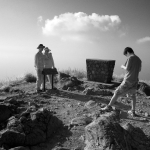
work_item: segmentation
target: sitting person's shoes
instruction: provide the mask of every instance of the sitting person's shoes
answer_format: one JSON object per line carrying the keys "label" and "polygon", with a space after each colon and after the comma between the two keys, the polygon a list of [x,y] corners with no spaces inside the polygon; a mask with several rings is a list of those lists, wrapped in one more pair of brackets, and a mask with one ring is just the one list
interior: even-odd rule
{"label": "sitting person's shoes", "polygon": [[133,117],[137,116],[136,112],[134,111],[136,110],[129,110],[128,113],[130,115]]}
{"label": "sitting person's shoes", "polygon": [[100,109],[103,111],[112,111],[113,110],[112,106],[108,105],[105,107]]}

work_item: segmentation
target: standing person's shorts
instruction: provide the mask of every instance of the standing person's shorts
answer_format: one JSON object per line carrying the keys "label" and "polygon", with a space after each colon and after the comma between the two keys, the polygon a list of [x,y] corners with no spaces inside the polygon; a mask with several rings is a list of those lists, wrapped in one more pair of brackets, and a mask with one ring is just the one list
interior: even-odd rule
{"label": "standing person's shorts", "polygon": [[123,81],[120,85],[115,91],[114,93],[119,96],[127,94],[131,95],[135,95],[136,93],[138,82],[131,83],[126,81]]}

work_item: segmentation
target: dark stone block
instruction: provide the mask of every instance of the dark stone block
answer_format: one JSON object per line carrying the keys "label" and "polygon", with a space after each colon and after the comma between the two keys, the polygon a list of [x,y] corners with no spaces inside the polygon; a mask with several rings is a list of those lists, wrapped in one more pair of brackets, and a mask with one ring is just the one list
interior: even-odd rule
{"label": "dark stone block", "polygon": [[113,72],[115,64],[115,60],[110,60],[94,59],[86,59],[87,75],[87,79],[90,81],[94,81],[106,83],[110,83],[112,79]]}

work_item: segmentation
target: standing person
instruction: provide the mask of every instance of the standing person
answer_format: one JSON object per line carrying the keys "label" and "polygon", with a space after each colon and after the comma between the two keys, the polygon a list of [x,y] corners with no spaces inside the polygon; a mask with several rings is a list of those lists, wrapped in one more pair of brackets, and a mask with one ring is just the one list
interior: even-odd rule
{"label": "standing person", "polygon": [[[47,47],[43,50],[45,50],[44,55],[44,68],[55,68],[53,57],[51,51],[50,53],[51,50]],[[52,75],[47,75],[49,82],[52,88]]]}
{"label": "standing person", "polygon": [[[41,92],[43,90],[43,77],[42,73],[44,66],[44,56],[42,52],[45,47],[45,46],[42,45],[44,44],[41,44],[37,47],[38,51],[35,56],[35,65],[34,65],[36,70],[37,76],[36,89],[37,93]],[[42,90],[41,89],[42,87]]]}
{"label": "standing person", "polygon": [[128,111],[129,114],[133,116],[135,116],[136,98],[136,92],[138,81],[139,72],[141,71],[141,66],[142,62],[139,57],[135,55],[133,49],[129,47],[126,47],[124,50],[123,54],[128,58],[125,64],[126,65],[121,65],[121,68],[125,70],[126,72],[123,80],[119,87],[115,90],[114,94],[109,103],[106,107],[100,109],[105,110],[111,110],[112,108],[112,106],[119,97],[123,95],[128,93],[131,96],[132,100],[132,106],[130,111]]}

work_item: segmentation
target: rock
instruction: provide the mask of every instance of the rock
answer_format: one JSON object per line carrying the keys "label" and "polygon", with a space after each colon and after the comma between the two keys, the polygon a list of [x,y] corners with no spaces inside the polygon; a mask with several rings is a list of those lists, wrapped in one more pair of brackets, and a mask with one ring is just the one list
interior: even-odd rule
{"label": "rock", "polygon": [[25,107],[17,107],[17,113],[19,114],[27,110],[27,108]]}
{"label": "rock", "polygon": [[63,126],[62,121],[60,120],[55,116],[54,116],[50,118],[48,124],[47,125],[47,129],[46,134],[47,138],[53,137],[51,136],[59,129]]}
{"label": "rock", "polygon": [[146,111],[145,113],[145,117],[148,117],[149,115]]}
{"label": "rock", "polygon": [[72,87],[68,87],[67,91],[68,90],[69,91],[73,91],[75,89]]}
{"label": "rock", "polygon": [[143,121],[148,121],[147,118],[144,118],[142,117],[138,120]]}
{"label": "rock", "polygon": [[12,114],[11,110],[8,108],[10,107],[2,104],[0,104],[0,123],[7,120]]}
{"label": "rock", "polygon": [[7,124],[7,129],[17,131],[15,132],[23,133],[23,129],[21,123],[20,125],[20,121],[14,117],[13,116],[11,120],[10,118]]}
{"label": "rock", "polygon": [[147,84],[143,82],[139,82],[138,86],[138,90],[139,90],[146,94],[146,96],[150,96],[150,86]]}
{"label": "rock", "polygon": [[[96,120],[95,120],[87,126],[86,125],[85,130],[86,139],[85,141],[86,145],[85,150],[94,150],[94,147],[96,150],[96,148],[100,150],[101,149],[108,149],[112,147],[115,143],[115,140],[118,140],[118,142],[121,142],[123,138],[123,137],[121,138],[122,135],[121,130],[122,130],[121,126],[117,123],[115,121],[114,125],[113,123],[110,123],[115,120],[113,116],[115,115],[112,113],[108,113],[104,115],[103,115]],[[114,139],[114,136],[117,136],[117,139]],[[115,146],[116,149],[113,150],[116,150],[117,148],[117,143]],[[117,135],[118,133],[118,137]]]}
{"label": "rock", "polygon": [[[142,130],[141,128],[132,126],[130,123],[126,123],[123,127],[127,132],[128,130],[129,135],[130,133],[131,139],[133,136],[133,140],[129,141],[134,148],[137,148],[137,150],[149,150],[150,144],[149,140],[147,136]],[[140,147],[143,147],[143,149],[140,149]]]}
{"label": "rock", "polygon": [[2,131],[0,134],[1,134],[0,141],[0,145],[4,145],[5,144],[9,146],[10,148],[18,146],[20,146],[24,145],[25,139],[25,134],[21,133],[11,130],[5,129],[7,130]]}
{"label": "rock", "polygon": [[30,113],[28,108],[26,111],[22,112],[20,116],[21,116],[24,117],[22,116],[26,117],[30,116]]}
{"label": "rock", "polygon": [[113,94],[112,90],[106,89],[99,89],[89,88],[90,87],[86,88],[83,92],[84,94],[89,95],[99,95],[108,96],[112,96]]}
{"label": "rock", "polygon": [[42,142],[45,142],[46,140],[46,135],[43,131],[38,128],[34,128],[34,130],[33,130],[28,134],[26,136],[25,141],[25,145],[30,145],[28,146],[35,145],[36,145]]}
{"label": "rock", "polygon": [[15,147],[8,150],[30,150],[30,148],[28,147],[18,146],[20,147]]}
{"label": "rock", "polygon": [[69,78],[71,76],[65,73],[59,72],[59,79],[61,80],[63,78]]}
{"label": "rock", "polygon": [[9,91],[13,88],[9,85],[3,85],[0,89],[0,91],[7,92],[11,92]]}
{"label": "rock", "polygon": [[150,122],[149,122],[145,125],[150,126]]}
{"label": "rock", "polygon": [[89,109],[94,107],[98,105],[97,104],[95,101],[91,100],[89,101],[86,103],[85,102],[85,106],[83,106]]}
{"label": "rock", "polygon": [[93,120],[93,118],[86,116],[80,116],[82,117],[77,117],[71,120],[71,125],[86,125],[92,122]]}
{"label": "rock", "polygon": [[[14,98],[10,98],[9,100],[8,98],[7,102],[11,104],[16,105],[18,104],[17,100]],[[6,101],[5,101],[5,102],[6,102]]]}
{"label": "rock", "polygon": [[109,150],[118,150],[122,149],[126,150],[126,149],[130,150],[134,149],[139,150],[149,150],[150,144],[149,140],[145,134],[143,134],[142,130],[138,128],[134,128],[131,124],[127,124],[123,127],[121,127],[118,121],[119,111],[112,111],[114,112],[104,114],[85,127],[85,135],[86,139],[85,142],[86,146],[84,150],[104,150],[102,149]]}
{"label": "rock", "polygon": [[140,113],[142,113],[144,112],[140,109],[138,109],[139,114]]}
{"label": "rock", "polygon": [[[47,138],[52,137],[52,135],[62,126],[62,121],[61,121],[55,116],[53,116],[53,113],[44,108],[41,109],[35,112],[30,113],[29,111],[26,111],[16,118],[13,115],[12,117],[8,119],[7,128],[7,129],[2,132],[1,131],[0,146],[4,144],[6,149],[19,146],[33,146],[39,144],[46,141]],[[42,147],[41,150],[44,150],[42,145]]]}
{"label": "rock", "polygon": [[0,102],[4,102],[7,98],[7,96],[0,96]]}
{"label": "rock", "polygon": [[[67,89],[70,90],[74,90],[73,86],[74,87],[76,87],[82,84],[84,82],[79,80],[75,77],[71,77],[67,79],[69,80],[67,81],[66,81],[62,87],[63,90],[67,90]],[[68,88],[69,88],[70,89],[68,89]]]}
{"label": "rock", "polygon": [[57,147],[52,150],[70,150],[70,149],[62,147]]}
{"label": "rock", "polygon": [[94,88],[91,88],[89,87],[85,89],[82,93],[84,93],[86,95],[92,95],[92,94],[94,90]]}

